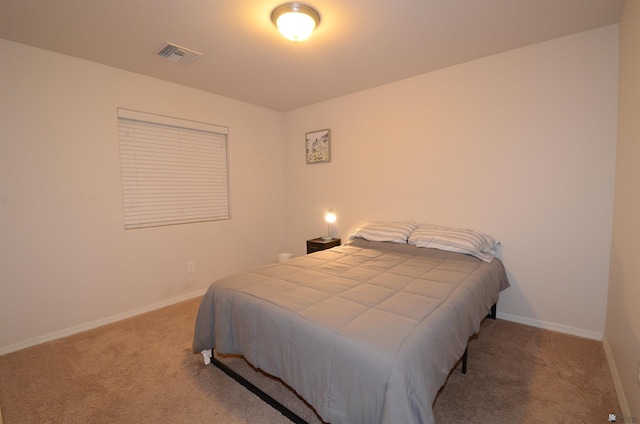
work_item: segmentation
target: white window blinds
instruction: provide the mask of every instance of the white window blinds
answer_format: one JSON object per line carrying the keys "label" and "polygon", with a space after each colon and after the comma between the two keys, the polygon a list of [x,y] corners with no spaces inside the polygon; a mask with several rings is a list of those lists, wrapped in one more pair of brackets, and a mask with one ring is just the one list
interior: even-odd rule
{"label": "white window blinds", "polygon": [[124,228],[128,229],[228,219],[230,218],[227,138],[229,128],[123,109],[118,109],[118,121],[124,217]]}

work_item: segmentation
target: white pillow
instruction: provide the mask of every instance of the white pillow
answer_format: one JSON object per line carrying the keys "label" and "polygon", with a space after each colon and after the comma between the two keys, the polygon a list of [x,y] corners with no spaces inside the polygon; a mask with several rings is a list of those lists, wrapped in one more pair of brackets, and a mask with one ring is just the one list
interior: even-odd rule
{"label": "white pillow", "polygon": [[495,256],[500,242],[486,234],[467,229],[437,226],[429,224],[421,224],[410,236],[407,243],[420,247],[433,248],[472,255],[486,262],[491,262]]}
{"label": "white pillow", "polygon": [[385,241],[397,243],[406,243],[410,234],[418,227],[418,223],[414,222],[403,222],[373,222],[364,224],[350,235],[350,239],[360,238],[372,241]]}

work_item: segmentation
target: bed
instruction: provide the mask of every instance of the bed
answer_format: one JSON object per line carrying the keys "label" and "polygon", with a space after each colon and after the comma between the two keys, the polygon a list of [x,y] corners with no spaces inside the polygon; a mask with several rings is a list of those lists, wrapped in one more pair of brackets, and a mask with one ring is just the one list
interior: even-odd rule
{"label": "bed", "polygon": [[468,339],[479,331],[481,321],[498,301],[499,292],[509,286],[504,266],[495,256],[495,241],[489,258],[480,259],[460,249],[424,248],[419,242],[409,243],[411,235],[420,231],[416,223],[399,239],[353,236],[345,245],[295,258],[285,263],[268,265],[224,278],[212,284],[203,298],[197,316],[193,345],[194,354],[214,350],[222,354],[241,354],[253,366],[281,379],[311,405],[323,421],[331,423],[434,423],[432,404],[449,373],[466,351]]}

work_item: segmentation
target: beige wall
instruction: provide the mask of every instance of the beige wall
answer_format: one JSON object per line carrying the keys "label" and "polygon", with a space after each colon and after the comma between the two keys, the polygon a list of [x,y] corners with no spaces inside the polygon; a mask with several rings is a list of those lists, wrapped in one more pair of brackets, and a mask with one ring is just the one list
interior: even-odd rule
{"label": "beige wall", "polygon": [[[288,219],[288,243],[297,255],[304,251],[304,240],[322,235],[328,230],[322,220],[325,209],[333,207],[338,217],[335,234],[345,239],[356,226],[367,220],[407,219],[472,228],[492,234],[504,243],[501,251],[512,285],[501,297],[498,310],[504,318],[599,339],[604,330],[611,236],[615,157],[617,92],[617,26],[614,25],[500,54],[285,113],[286,215]],[[332,131],[332,161],[328,164],[304,164],[304,132],[326,128]]]}
{"label": "beige wall", "polygon": [[[617,26],[611,26],[477,60],[283,114],[146,77],[0,40],[2,93],[0,105],[0,323],[0,351],[5,351],[202,292],[214,278],[274,260],[277,252],[304,253],[304,241],[327,231],[322,217],[327,207],[339,214],[334,234],[344,238],[361,222],[372,219],[410,219],[473,228],[493,234],[503,242],[502,256],[513,286],[502,295],[498,311],[506,318],[598,339],[604,330],[613,204],[617,94]],[[115,112],[122,107],[229,126],[233,217],[231,221],[123,231]],[[328,164],[305,165],[303,133],[326,128],[332,131],[333,161]],[[196,261],[196,275],[186,273],[188,261]]]}
{"label": "beige wall", "polygon": [[[283,245],[283,169],[282,114],[162,81],[2,40],[0,40],[0,76],[1,86],[0,107],[0,351],[6,351],[122,316],[200,293],[216,278],[274,260]],[[126,231],[123,226],[116,111],[120,107],[229,126],[232,220]],[[196,274],[187,273],[188,261],[196,261]]]}
{"label": "beige wall", "polygon": [[640,34],[640,1],[627,1],[620,24],[619,114],[613,233],[611,252],[611,265],[605,336],[605,343],[613,357],[619,396],[625,399],[627,409],[625,413],[640,420],[640,383],[638,378],[640,354],[640,249],[638,242],[640,235]]}

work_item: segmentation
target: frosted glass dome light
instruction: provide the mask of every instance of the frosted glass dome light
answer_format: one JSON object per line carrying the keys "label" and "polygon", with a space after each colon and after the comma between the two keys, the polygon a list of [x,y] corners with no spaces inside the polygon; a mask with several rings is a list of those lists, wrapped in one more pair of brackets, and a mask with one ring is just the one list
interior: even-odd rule
{"label": "frosted glass dome light", "polygon": [[285,38],[295,42],[304,40],[310,36],[313,31],[320,23],[320,17],[317,11],[311,7],[297,2],[282,4],[274,9],[271,16],[271,20]]}

